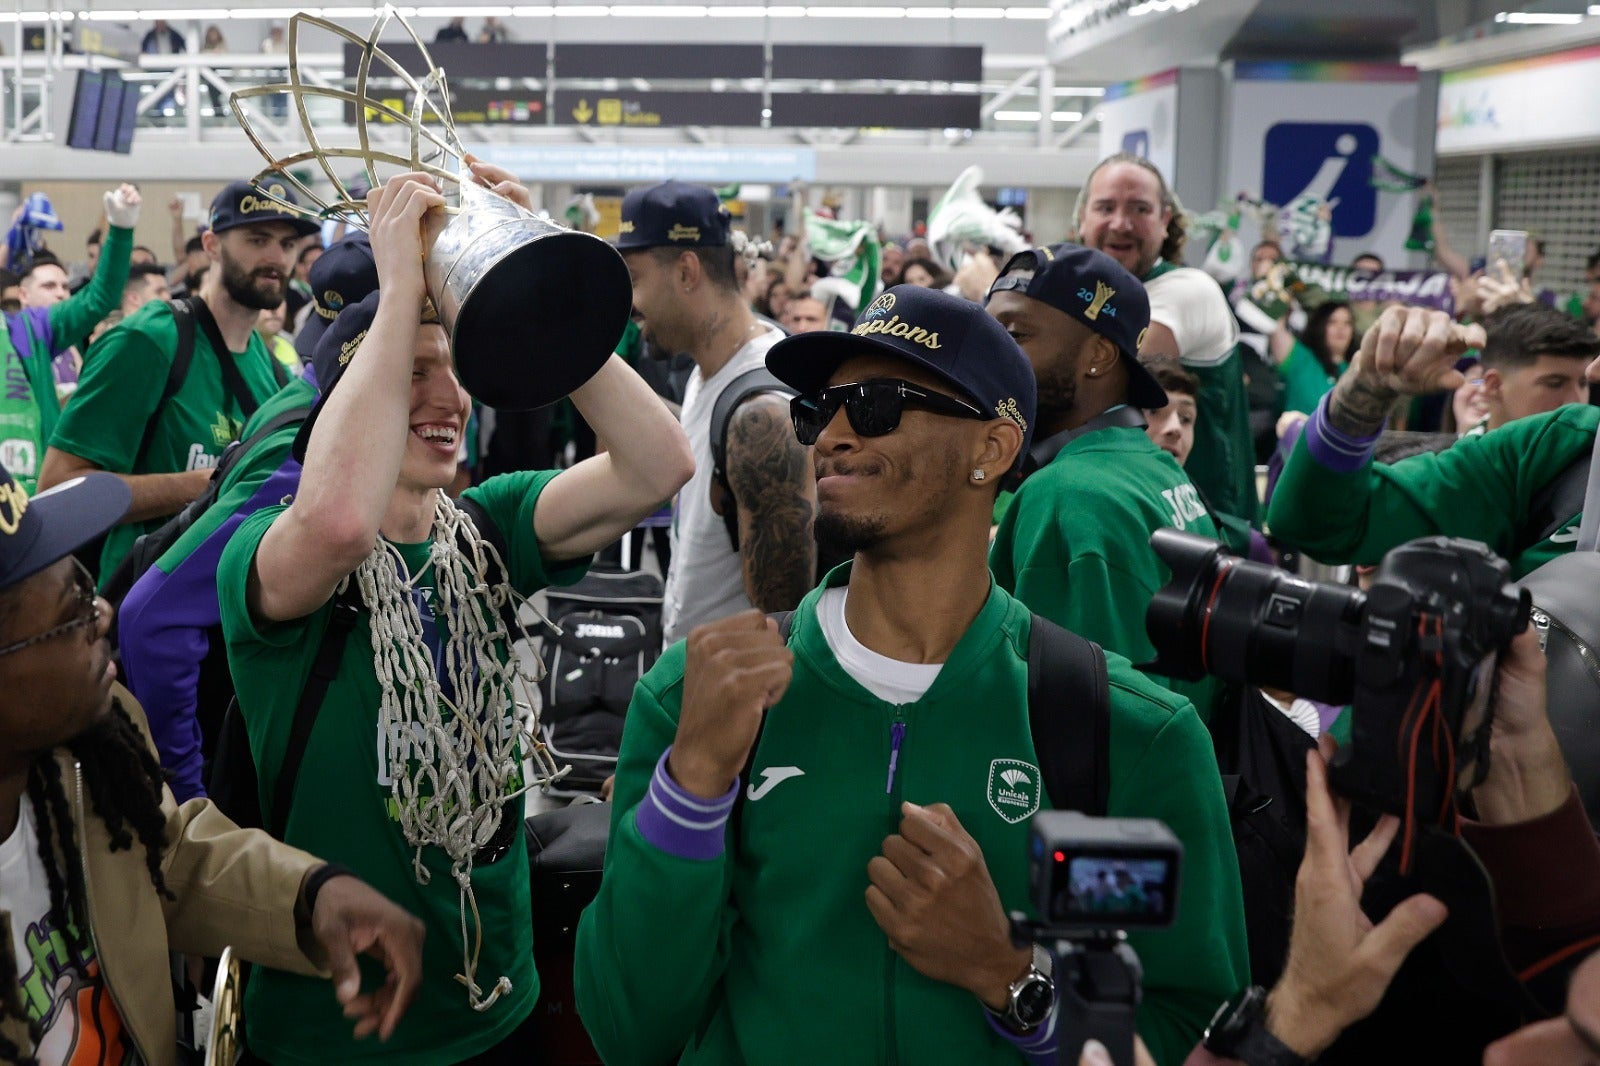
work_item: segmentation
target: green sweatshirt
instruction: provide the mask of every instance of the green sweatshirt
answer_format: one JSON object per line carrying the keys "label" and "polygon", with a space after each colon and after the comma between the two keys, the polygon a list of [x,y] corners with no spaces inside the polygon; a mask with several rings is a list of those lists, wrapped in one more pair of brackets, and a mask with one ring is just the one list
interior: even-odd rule
{"label": "green sweatshirt", "polygon": [[[1145,608],[1171,573],[1148,545],[1153,531],[1169,527],[1214,539],[1221,536],[1182,467],[1137,427],[1110,427],[1070,441],[1050,464],[1034,473],[1023,483],[1001,521],[990,554],[990,566],[1000,586],[1052,621],[1138,664],[1153,660],[1156,652],[1145,630]],[[1189,700],[1208,719],[1219,687],[1212,678],[1186,682],[1156,679]]]}
{"label": "green sweatshirt", "polygon": [[1309,415],[1314,412],[1323,395],[1332,389],[1334,381],[1318,361],[1314,353],[1300,341],[1296,340],[1290,352],[1278,369],[1285,386],[1284,409]]}
{"label": "green sweatshirt", "polygon": [[1325,563],[1376,563],[1390,549],[1417,538],[1442,534],[1479,540],[1511,561],[1517,579],[1574,548],[1581,514],[1574,515],[1549,537],[1524,548],[1525,539],[1541,531],[1520,528],[1529,522],[1530,501],[1557,475],[1591,451],[1600,418],[1600,408],[1577,404],[1517,420],[1482,436],[1464,437],[1444,452],[1419,454],[1392,465],[1368,462],[1349,473],[1340,473],[1319,462],[1307,448],[1312,426],[1295,447],[1276,486],[1268,518],[1275,537]]}
{"label": "green sweatshirt", "polygon": [[[873,697],[838,665],[816,619],[817,589],[798,606],[790,642],[795,657],[793,681],[767,717],[741,813],[729,829],[712,820],[709,848],[695,859],[662,835],[684,833],[658,803],[664,752],[674,740],[683,692],[684,644],[673,645],[639,685],[630,706],[617,772],[611,835],[601,890],[579,925],[575,973],[578,1008],[600,1054],[610,1063],[746,1064],[1021,1064],[1024,1053],[989,1026],[984,1009],[967,991],[922,976],[893,951],[864,903],[868,863],[898,829],[901,802],[947,803],[981,848],[1004,908],[1028,910],[1027,818],[1049,798],[1043,795],[1027,717],[1027,649],[1031,615],[1019,602],[996,587],[923,699],[897,707]],[[1159,1062],[1176,1065],[1188,1053],[1217,1003],[1248,980],[1239,872],[1209,735],[1187,703],[1143,678],[1118,656],[1108,655],[1111,701],[1109,814],[1166,821],[1186,847],[1176,926],[1130,937],[1145,966],[1139,1030]],[[848,582],[847,564],[829,573],[825,588]]]}
{"label": "green sweatshirt", "polygon": [[[28,308],[5,316],[7,343],[0,339],[0,363],[4,368],[4,388],[0,395],[0,461],[29,493],[35,490],[46,447],[52,437],[61,412],[52,359],[89,335],[95,326],[120,305],[128,274],[133,235],[130,228],[109,226],[92,282],[74,295],[47,308]],[[76,371],[63,380],[77,381]]]}

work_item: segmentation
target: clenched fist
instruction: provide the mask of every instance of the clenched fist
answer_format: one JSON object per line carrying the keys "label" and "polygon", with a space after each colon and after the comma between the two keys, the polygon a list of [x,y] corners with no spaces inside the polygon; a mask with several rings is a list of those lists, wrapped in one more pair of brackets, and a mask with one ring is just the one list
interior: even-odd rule
{"label": "clenched fist", "polygon": [[755,609],[697,627],[687,639],[682,708],[676,735],[667,763],[673,779],[690,793],[712,800],[725,794],[744,765],[757,736],[765,712],[781,698],[792,678],[793,656],[778,633],[777,624]]}

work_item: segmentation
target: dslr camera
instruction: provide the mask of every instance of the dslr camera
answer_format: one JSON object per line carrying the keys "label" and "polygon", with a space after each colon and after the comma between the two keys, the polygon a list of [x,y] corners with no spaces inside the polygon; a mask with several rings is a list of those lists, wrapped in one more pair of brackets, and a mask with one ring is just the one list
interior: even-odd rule
{"label": "dslr camera", "polygon": [[1059,1063],[1077,1066],[1083,1044],[1092,1037],[1106,1046],[1117,1066],[1133,1066],[1136,1009],[1141,999],[1142,968],[1126,937],[1126,930],[1169,927],[1175,914],[1183,846],[1167,826],[1157,820],[1096,818],[1069,811],[1041,811],[1032,818],[1029,847],[1030,899],[1038,920],[1012,914],[1014,933],[1021,942],[1035,941],[1051,953],[1058,998]]}
{"label": "dslr camera", "polygon": [[1159,654],[1148,670],[1191,681],[1210,674],[1228,681],[1281,689],[1318,702],[1353,705],[1351,743],[1341,746],[1330,767],[1330,782],[1345,796],[1418,826],[1453,827],[1458,795],[1481,783],[1487,773],[1496,666],[1502,649],[1528,625],[1530,594],[1509,581],[1509,565],[1479,542],[1445,537],[1423,538],[1401,546],[1384,557],[1368,590],[1303,581],[1284,571],[1227,555],[1215,541],[1165,528],[1152,535],[1151,546],[1172,571],[1171,581],[1155,594],[1146,614],[1146,629]]}

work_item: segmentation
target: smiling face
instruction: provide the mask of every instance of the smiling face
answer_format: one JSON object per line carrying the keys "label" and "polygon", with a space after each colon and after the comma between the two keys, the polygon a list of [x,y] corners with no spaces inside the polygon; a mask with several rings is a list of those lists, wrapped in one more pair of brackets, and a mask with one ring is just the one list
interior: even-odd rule
{"label": "smiling face", "polygon": [[[111,707],[111,686],[116,676],[107,635],[113,611],[104,600],[93,598],[94,621],[0,658],[0,691],[7,693],[0,705],[0,752],[26,763],[37,754],[75,738],[104,717]],[[92,584],[70,556],[0,592],[0,647],[25,640],[88,615]]]}
{"label": "smiling face", "polygon": [[431,324],[420,327],[416,344],[411,388],[410,431],[398,482],[399,487],[414,490],[440,489],[450,485],[457,473],[460,442],[470,409],[470,398],[457,379],[450,354],[447,335],[442,326]]}
{"label": "smiling face", "polygon": [[[993,423],[944,415],[907,404],[896,429],[882,436],[864,437],[855,432],[842,406],[818,437],[813,452],[818,498],[817,538],[847,553],[885,549],[934,533],[960,516],[993,510],[994,490],[976,487],[970,477]],[[954,398],[958,391],[934,373],[907,361],[886,354],[870,353],[849,358],[830,376],[829,385],[888,379],[905,381]],[[1008,468],[1021,444],[1021,435],[1010,422],[995,420],[1009,427],[1004,438],[1012,443],[1000,469]]]}
{"label": "smiling face", "polygon": [[686,296],[676,261],[663,262],[653,249],[633,249],[622,253],[633,287],[633,305],[641,317],[640,327],[652,350],[668,357],[691,349],[694,342],[692,324],[682,297]]}
{"label": "smiling face", "polygon": [[1164,203],[1160,181],[1151,171],[1135,163],[1115,163],[1101,168],[1092,176],[1079,226],[1081,243],[1109,255],[1137,278],[1144,278],[1159,257],[1172,216],[1172,209]]}

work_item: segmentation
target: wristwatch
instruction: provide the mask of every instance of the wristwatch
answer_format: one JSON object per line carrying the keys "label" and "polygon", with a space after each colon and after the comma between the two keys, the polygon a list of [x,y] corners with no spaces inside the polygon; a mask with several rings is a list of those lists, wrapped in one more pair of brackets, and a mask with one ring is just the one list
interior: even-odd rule
{"label": "wristwatch", "polygon": [[1265,1023],[1267,993],[1260,985],[1254,985],[1241,990],[1220,1006],[1205,1030],[1202,1043],[1206,1050],[1221,1057],[1243,1061],[1249,1066],[1308,1066],[1310,1061],[1289,1048],[1269,1032]]}
{"label": "wristwatch", "polygon": [[1055,1002],[1055,983],[1052,975],[1053,961],[1051,954],[1038,944],[1032,946],[1032,959],[1029,969],[1010,985],[1005,1010],[996,1012],[985,1007],[997,1022],[1016,1035],[1027,1035],[1048,1019]]}

